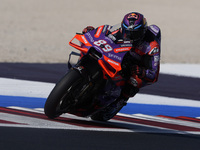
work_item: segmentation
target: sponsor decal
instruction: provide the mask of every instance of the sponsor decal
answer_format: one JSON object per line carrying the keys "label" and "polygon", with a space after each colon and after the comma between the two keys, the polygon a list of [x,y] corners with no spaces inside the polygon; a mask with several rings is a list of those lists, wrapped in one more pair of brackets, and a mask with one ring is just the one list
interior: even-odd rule
{"label": "sponsor decal", "polygon": [[109,40],[112,44],[114,42],[112,41],[116,41],[116,39],[112,34],[109,34],[107,38],[106,36],[105,39]]}
{"label": "sponsor decal", "polygon": [[124,41],[124,43],[131,43],[131,41]]}
{"label": "sponsor decal", "polygon": [[122,60],[122,58],[116,55],[109,53],[108,52],[108,57],[112,58],[117,59],[120,61]]}
{"label": "sponsor decal", "polygon": [[107,61],[115,65],[119,66],[119,63],[116,62],[110,59],[107,59]]}
{"label": "sponsor decal", "polygon": [[132,44],[121,44],[120,47],[132,47]]}
{"label": "sponsor decal", "polygon": [[112,26],[109,25],[107,29],[108,30],[110,30]]}
{"label": "sponsor decal", "polygon": [[121,52],[130,51],[132,47],[125,47],[121,48],[118,48],[114,49],[114,52],[117,53]]}
{"label": "sponsor decal", "polygon": [[134,13],[130,13],[132,14],[129,14],[128,19],[138,19],[138,15]]}
{"label": "sponsor decal", "polygon": [[94,42],[94,40],[90,33],[88,32],[84,35],[87,35],[91,42]]}
{"label": "sponsor decal", "polygon": [[151,30],[156,33],[160,32],[159,31],[159,29],[152,25],[151,27],[150,25]]}
{"label": "sponsor decal", "polygon": [[97,38],[100,36],[104,26],[100,26],[97,30],[96,34],[94,36]]}
{"label": "sponsor decal", "polygon": [[81,36],[81,37],[83,40],[86,45],[88,42],[86,38],[84,37],[86,36]]}
{"label": "sponsor decal", "polygon": [[155,47],[149,52],[149,55],[153,55],[159,52],[159,48]]}
{"label": "sponsor decal", "polygon": [[160,58],[160,56],[154,56],[154,62],[159,62]]}
{"label": "sponsor decal", "polygon": [[102,32],[105,33],[107,29],[108,25],[105,25]]}

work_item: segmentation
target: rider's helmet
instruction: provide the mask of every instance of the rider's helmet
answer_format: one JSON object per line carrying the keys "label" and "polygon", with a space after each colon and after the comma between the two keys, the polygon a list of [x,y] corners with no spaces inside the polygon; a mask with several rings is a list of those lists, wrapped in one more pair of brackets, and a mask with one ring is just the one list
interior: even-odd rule
{"label": "rider's helmet", "polygon": [[147,25],[146,18],[141,14],[137,12],[132,12],[127,14],[126,14],[123,19],[121,25],[122,31],[122,35],[124,40],[132,40],[134,42],[138,42],[143,39],[144,36],[147,29]]}

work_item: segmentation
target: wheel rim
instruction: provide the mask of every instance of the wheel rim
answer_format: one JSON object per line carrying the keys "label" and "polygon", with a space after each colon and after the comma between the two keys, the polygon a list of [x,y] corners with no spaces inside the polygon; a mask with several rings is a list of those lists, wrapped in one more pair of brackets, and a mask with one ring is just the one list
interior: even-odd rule
{"label": "wheel rim", "polygon": [[82,79],[80,79],[80,80],[76,82],[69,88],[68,89],[63,95],[61,99],[56,108],[56,116],[60,116],[61,114],[69,112],[71,109],[72,108],[78,103],[78,99],[75,97],[80,97],[77,94],[78,91],[81,91],[82,87],[83,87],[84,83]]}

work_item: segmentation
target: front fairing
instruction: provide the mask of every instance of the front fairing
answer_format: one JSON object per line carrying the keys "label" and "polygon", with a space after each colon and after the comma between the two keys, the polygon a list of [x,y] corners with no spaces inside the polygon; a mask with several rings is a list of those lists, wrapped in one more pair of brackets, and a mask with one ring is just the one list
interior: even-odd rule
{"label": "front fairing", "polygon": [[80,47],[74,46],[70,44],[72,46],[80,50],[85,56],[89,51],[91,47],[95,48],[96,50],[97,51],[102,54],[102,57],[98,58],[98,61],[100,65],[107,74],[112,78],[116,76],[118,72],[122,70],[121,66],[122,62],[123,59],[126,53],[132,48],[132,44],[130,43],[122,42],[124,43],[116,43],[108,36],[111,31],[117,29],[117,25],[114,27],[112,27],[108,25],[104,25],[97,28],[96,29],[86,33],[83,35],[79,35],[81,36],[76,38],[82,43]]}

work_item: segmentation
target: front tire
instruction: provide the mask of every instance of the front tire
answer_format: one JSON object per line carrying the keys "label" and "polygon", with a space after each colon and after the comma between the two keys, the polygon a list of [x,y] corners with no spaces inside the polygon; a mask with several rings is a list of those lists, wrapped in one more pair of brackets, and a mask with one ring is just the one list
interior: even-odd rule
{"label": "front tire", "polygon": [[[54,88],[51,92],[46,101],[44,109],[45,114],[47,117],[52,119],[57,117],[59,116],[66,111],[67,108],[63,108],[63,110],[62,111],[61,106],[64,105],[65,106],[67,102],[67,107],[71,107],[70,106],[72,102],[70,101],[74,101],[73,97],[70,98],[71,91],[70,90],[74,85],[79,83],[82,81],[82,77],[80,73],[78,71],[74,70],[70,70],[55,86]],[[65,104],[63,104],[64,102]]]}

